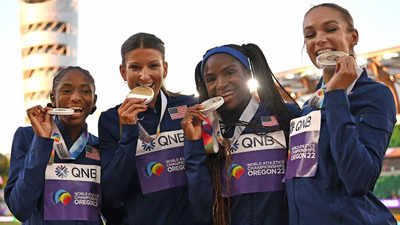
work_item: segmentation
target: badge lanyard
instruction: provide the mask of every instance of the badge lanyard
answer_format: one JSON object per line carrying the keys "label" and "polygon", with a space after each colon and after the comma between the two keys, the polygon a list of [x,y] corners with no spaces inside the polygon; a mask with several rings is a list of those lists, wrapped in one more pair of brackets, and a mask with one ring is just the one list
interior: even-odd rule
{"label": "badge lanyard", "polygon": [[54,141],[53,143],[53,147],[49,162],[52,163],[54,162],[54,156],[56,151],[58,157],[61,159],[76,159],[85,148],[88,141],[88,135],[87,128],[84,128],[79,138],[74,142],[69,151],[66,145],[63,137],[54,120],[52,120],[52,130],[51,137]]}
{"label": "badge lanyard", "polygon": [[[161,102],[161,113],[159,121],[157,127],[156,133],[156,137],[160,134],[160,128],[163,117],[166,110],[167,103],[167,99],[165,95],[161,89],[160,88]],[[148,143],[155,139],[155,138],[151,137],[148,133],[140,123],[138,120],[139,136],[139,138],[143,141],[147,142]]]}
{"label": "badge lanyard", "polygon": [[[324,102],[324,96],[326,92],[326,86],[322,78],[322,81],[321,88],[315,92],[311,98],[310,99],[308,104],[309,106],[313,106],[318,109],[321,109]],[[356,66],[356,69],[357,77],[350,85],[346,90],[346,93],[348,96],[351,92],[356,82],[361,75],[363,71],[360,67]]]}
{"label": "badge lanyard", "polygon": [[206,120],[201,122],[202,129],[202,133],[201,131],[204,147],[207,153],[216,153],[220,150],[219,149],[218,143],[222,143],[223,142],[223,138],[220,129],[219,119],[216,111],[210,111],[212,112],[208,112],[206,116]]}
{"label": "badge lanyard", "polygon": [[318,109],[321,109],[324,101],[324,96],[326,92],[326,87],[324,81],[322,81],[322,84],[320,89],[316,91],[313,95],[314,96],[310,98],[309,105],[314,107]]}
{"label": "badge lanyard", "polygon": [[[250,121],[254,116],[258,109],[259,105],[259,104],[255,99],[254,97],[251,97],[250,101],[243,112],[242,113],[238,121],[242,121],[246,123],[245,124],[249,123]],[[232,146],[240,135],[244,130],[247,126],[235,126],[234,135],[230,138],[228,138]],[[219,121],[217,118],[216,122],[218,125],[216,128],[216,133],[222,134],[221,130],[220,129]],[[222,138],[216,138],[221,145],[223,141],[223,139]]]}

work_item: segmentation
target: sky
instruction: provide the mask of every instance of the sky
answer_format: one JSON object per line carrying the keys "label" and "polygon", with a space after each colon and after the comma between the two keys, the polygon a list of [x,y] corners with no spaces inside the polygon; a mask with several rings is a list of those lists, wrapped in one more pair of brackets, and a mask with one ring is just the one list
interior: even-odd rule
{"label": "sky", "polygon": [[[273,72],[279,72],[311,64],[303,48],[302,24],[304,14],[311,6],[324,2],[319,0],[282,0],[276,1],[244,0],[203,0],[199,1],[189,0],[155,0],[151,1],[133,0],[78,0],[78,65],[90,71],[96,82],[96,92],[98,96],[97,113],[88,117],[89,131],[97,135],[97,120],[100,113],[122,102],[129,91],[119,73],[119,65],[121,61],[120,50],[121,44],[131,35],[138,32],[153,33],[164,41],[166,49],[166,60],[169,66],[166,82],[167,89],[187,94],[195,93],[194,68],[208,49],[219,45],[233,43],[238,44],[255,43],[262,49]],[[2,0],[0,10],[0,32],[1,42],[0,58],[2,72],[0,93],[2,106],[0,110],[0,153],[6,154],[10,152],[14,133],[19,126],[24,126],[26,109],[24,109],[22,72],[21,67],[21,38],[19,32],[19,9],[18,0]],[[355,25],[359,32],[359,42],[355,49],[356,53],[364,53],[400,45],[399,13],[400,0],[332,0],[349,10],[353,17]]]}

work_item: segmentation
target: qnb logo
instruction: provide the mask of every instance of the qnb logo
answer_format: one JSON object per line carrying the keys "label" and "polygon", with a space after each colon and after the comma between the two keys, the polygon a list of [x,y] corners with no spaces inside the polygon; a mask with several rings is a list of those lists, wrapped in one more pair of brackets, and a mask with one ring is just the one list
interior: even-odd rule
{"label": "qnb logo", "polygon": [[61,189],[57,191],[54,196],[54,200],[55,204],[61,203],[62,204],[65,206],[72,200],[72,197],[70,193],[65,190]]}
{"label": "qnb logo", "polygon": [[60,165],[55,168],[55,173],[58,177],[63,178],[67,177],[69,173],[68,168],[63,165]]}
{"label": "qnb logo", "polygon": [[239,149],[239,145],[238,141],[234,141],[236,142],[231,146],[230,150],[232,153],[237,151]]}
{"label": "qnb logo", "polygon": [[245,171],[245,170],[241,165],[237,164],[232,164],[230,171],[230,173],[229,174],[236,179],[238,179],[242,176]]}
{"label": "qnb logo", "polygon": [[149,142],[147,142],[143,141],[141,146],[144,151],[151,151],[153,150],[155,146],[155,142],[153,140]]}
{"label": "qnb logo", "polygon": [[291,135],[293,131],[295,126],[295,122],[293,121],[291,121],[290,124],[290,133]]}
{"label": "qnb logo", "polygon": [[160,176],[164,169],[164,165],[158,162],[151,162],[147,165],[146,172],[147,170],[147,175],[150,176],[154,174],[155,175]]}

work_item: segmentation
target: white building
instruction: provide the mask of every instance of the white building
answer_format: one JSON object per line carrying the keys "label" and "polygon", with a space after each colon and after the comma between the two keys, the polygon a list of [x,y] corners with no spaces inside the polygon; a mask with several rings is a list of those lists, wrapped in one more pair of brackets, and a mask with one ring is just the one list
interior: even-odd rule
{"label": "white building", "polygon": [[51,83],[53,75],[60,67],[72,65],[76,65],[77,59],[77,32],[78,34],[77,0],[19,0],[20,10],[20,29],[22,41],[22,65],[24,85],[24,93],[25,109],[38,104],[45,105],[49,102],[49,93],[51,89]]}

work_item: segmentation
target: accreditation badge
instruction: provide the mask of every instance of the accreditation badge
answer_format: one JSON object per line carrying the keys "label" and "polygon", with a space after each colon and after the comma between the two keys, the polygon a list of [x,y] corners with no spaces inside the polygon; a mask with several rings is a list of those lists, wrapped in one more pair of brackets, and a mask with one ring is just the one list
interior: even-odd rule
{"label": "accreditation badge", "polygon": [[289,150],[286,174],[284,179],[290,179],[294,177],[311,177],[315,176],[318,164],[318,143],[320,134],[321,120],[321,111],[317,110],[310,113],[304,116],[291,120],[290,125]]}
{"label": "accreditation badge", "polygon": [[184,137],[183,130],[173,131],[163,132],[158,135],[152,135],[150,140],[138,139],[136,150],[136,165],[142,192],[144,194],[155,192],[180,186],[186,185],[186,180],[183,148],[184,150]]}
{"label": "accreditation badge", "polygon": [[230,186],[230,190],[229,192],[224,185],[224,197],[233,196],[242,194],[262,192],[277,191],[283,190],[284,186],[282,182],[285,173],[286,147],[284,132],[280,130],[281,131],[272,132],[264,134],[243,134],[232,144],[231,151],[232,164],[229,168],[225,168],[226,172],[223,172],[223,184],[225,184],[226,176],[229,176]]}
{"label": "accreditation badge", "polygon": [[45,174],[44,203],[44,220],[56,220],[65,221],[69,220],[88,221],[95,221],[99,220],[101,204],[101,189],[100,185],[101,167],[97,165],[89,165],[62,163],[52,163],[47,166]]}

